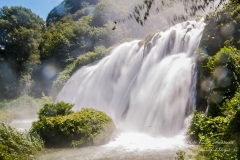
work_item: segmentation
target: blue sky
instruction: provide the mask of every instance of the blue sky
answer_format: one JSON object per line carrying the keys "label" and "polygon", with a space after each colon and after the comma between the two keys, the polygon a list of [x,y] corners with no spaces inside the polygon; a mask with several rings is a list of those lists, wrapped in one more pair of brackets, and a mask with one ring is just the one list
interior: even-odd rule
{"label": "blue sky", "polygon": [[32,10],[32,12],[33,12],[38,15],[45,20],[46,20],[48,14],[52,9],[63,1],[64,0],[0,0],[0,8],[2,8],[4,6],[9,6],[7,7],[16,6],[20,6],[28,8]]}

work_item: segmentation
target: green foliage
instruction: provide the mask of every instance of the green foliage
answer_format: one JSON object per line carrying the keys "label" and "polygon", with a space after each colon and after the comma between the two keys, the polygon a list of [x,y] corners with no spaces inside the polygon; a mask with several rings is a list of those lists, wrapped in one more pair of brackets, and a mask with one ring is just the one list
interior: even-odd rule
{"label": "green foliage", "polygon": [[62,147],[71,146],[95,145],[96,145],[105,143],[111,139],[111,135],[115,128],[112,119],[102,112],[92,109],[84,109],[79,112],[74,113],[64,116],[49,117],[41,119],[38,121],[33,123],[32,127],[31,132],[35,133],[35,132],[39,134],[44,141],[46,146]]}
{"label": "green foliage", "polygon": [[176,160],[185,160],[186,152],[180,150],[176,152],[177,156]]}
{"label": "green foliage", "polygon": [[75,60],[70,64],[66,66],[66,68],[61,72],[59,74],[55,81],[54,80],[53,89],[54,89],[56,93],[58,93],[60,89],[64,86],[67,81],[72,75],[76,70],[82,67],[90,64],[96,61],[101,59],[102,58],[108,53],[105,47],[103,46],[98,46],[94,48],[94,52],[88,52],[82,55],[81,55]]}
{"label": "green foliage", "polygon": [[43,108],[40,109],[38,113],[38,116],[40,120],[43,120],[45,118],[50,117],[63,116],[68,115],[74,112],[71,110],[74,105],[73,104],[69,104],[62,101],[59,102],[55,104],[53,103],[48,103],[44,104]]}
{"label": "green foliage", "polygon": [[5,125],[3,122],[1,125],[0,123],[0,159],[3,160],[11,160],[15,159],[16,160],[20,160],[24,159],[27,160],[31,160],[35,159],[34,156],[38,151],[42,149],[43,145],[43,142],[38,135],[35,134],[21,133],[10,127]]}
{"label": "green foliage", "polygon": [[[217,116],[221,114],[220,111],[220,107],[224,103],[226,99],[231,99],[234,95],[237,90],[237,89],[240,84],[240,72],[239,68],[240,60],[240,51],[235,48],[235,47],[230,46],[226,46],[222,48],[221,48],[219,52],[218,52],[213,56],[212,57],[208,57],[206,61],[198,62],[201,64],[198,66],[199,70],[198,94],[202,92],[206,92],[204,94],[208,96],[209,106],[209,110],[208,114],[213,116]],[[204,85],[208,80],[209,85],[204,87],[203,83]]]}
{"label": "green foliage", "polygon": [[1,55],[5,59],[9,60],[15,63],[22,68],[23,63],[27,61],[34,63],[38,63],[39,61],[38,45],[40,41],[41,35],[41,31],[44,27],[44,21],[30,10],[22,7],[13,7],[9,8],[4,6],[0,11],[0,45],[4,47],[0,51]]}
{"label": "green foliage", "polygon": [[[26,75],[30,76],[32,72],[28,73],[29,69],[40,63],[40,53],[38,49],[41,38],[42,30],[45,28],[44,21],[30,10],[22,7],[15,7],[7,8],[9,7],[0,8],[0,59],[3,61],[0,61],[1,68],[0,69],[0,87],[1,91],[0,98],[15,98],[19,93],[23,86],[19,87],[21,84],[25,86],[25,81],[20,82],[20,78],[26,80]],[[23,77],[21,74],[26,72],[26,73]]]}
{"label": "green foliage", "polygon": [[211,159],[231,159],[236,160],[240,155],[240,138],[239,140],[240,130],[239,128],[240,124],[240,92],[239,89],[231,99],[226,101],[221,107],[221,116],[214,117],[206,116],[201,113],[196,112],[191,123],[189,133],[192,139],[199,144],[200,151],[198,151],[196,156],[202,158],[202,159],[206,158]]}
{"label": "green foliage", "polygon": [[221,106],[221,110],[224,116],[226,116],[229,120],[229,130],[232,134],[236,135],[240,134],[240,127],[239,129],[240,123],[240,116],[239,118],[240,110],[240,91],[238,88],[238,91],[237,91],[232,99],[228,100]]}
{"label": "green foliage", "polygon": [[214,118],[202,115],[201,113],[195,113],[190,129],[190,134],[191,136],[199,146],[199,150],[200,149],[197,153],[196,157],[202,157],[202,159],[206,159],[204,158],[211,159],[236,159],[238,155],[237,153],[238,149],[237,142],[233,139],[231,134],[228,129],[229,125],[229,120],[228,118],[219,116]]}
{"label": "green foliage", "polygon": [[212,56],[219,51],[220,48],[224,47],[224,42],[231,39],[233,37],[232,45],[240,49],[239,46],[240,31],[237,29],[240,24],[240,14],[239,1],[237,4],[233,1],[226,5],[221,9],[208,15],[206,19],[207,26],[205,28],[200,45],[200,47],[204,49],[205,50],[207,54]]}
{"label": "green foliage", "polygon": [[[205,56],[203,59],[200,54],[198,65],[199,72],[198,79],[198,101],[206,101],[205,106],[208,106],[208,111],[206,116],[201,113],[195,113],[189,131],[191,138],[200,146],[195,157],[197,159],[238,159],[240,156],[240,142],[239,138],[240,132],[239,128],[240,124],[240,113],[239,109],[240,101],[240,94],[239,90],[240,80],[240,52],[237,43],[239,37],[239,32],[235,30],[231,30],[232,23],[237,26],[239,25],[239,12],[230,18],[226,19],[225,17],[239,9],[237,9],[231,5],[223,9],[227,12],[221,11],[210,16],[209,25],[207,27],[208,38],[204,35],[203,36],[202,44],[206,43],[208,54],[212,56]],[[226,33],[231,33],[233,37],[223,35],[224,28]],[[219,21],[213,22],[214,17],[218,17]],[[210,28],[215,25],[215,28]],[[217,31],[223,32],[221,34]],[[210,40],[212,36],[214,39]],[[208,29],[212,29],[212,31],[208,30]],[[226,32],[227,29],[230,32]],[[217,24],[218,22],[222,23]]]}
{"label": "green foliage", "polygon": [[226,140],[229,138],[229,134],[225,134],[225,132],[228,126],[229,121],[225,118],[220,116],[212,118],[213,117],[207,116],[206,116],[202,113],[200,113],[196,112],[192,120],[190,128],[190,136],[192,136],[192,139],[197,140],[195,141],[199,142],[203,141],[206,137],[210,138],[214,138],[215,140],[222,141]]}
{"label": "green foliage", "polygon": [[[24,94],[29,94],[33,96],[39,96],[44,91],[47,95],[48,90],[46,89],[51,87],[56,77],[49,78],[39,72],[44,74],[45,65],[52,64],[57,67],[61,72],[65,67],[68,73],[62,72],[56,81],[61,83],[54,83],[54,88],[60,88],[76,69],[73,69],[90,63],[103,57],[96,49],[108,47],[128,37],[132,36],[132,32],[143,33],[136,30],[133,25],[119,24],[116,30],[111,30],[115,24],[112,20],[124,13],[126,17],[130,8],[120,1],[116,2],[101,0],[82,1],[76,0],[65,0],[58,6],[51,11],[47,19],[47,28],[42,20],[28,9],[21,7],[2,8],[0,19],[0,47],[0,91],[1,89],[0,99],[9,99],[19,97],[24,91]],[[39,80],[38,84],[35,82]],[[99,21],[104,23],[98,23]]]}
{"label": "green foliage", "polygon": [[226,47],[221,48],[219,52],[215,53],[217,54],[209,58],[206,67],[210,72],[213,85],[211,86],[210,97],[210,101],[209,114],[212,115],[219,115],[220,113],[219,109],[220,107],[226,99],[229,99],[233,97],[237,89],[240,84],[240,72],[239,68],[240,60],[240,51],[233,47],[229,46],[228,47],[224,46]]}
{"label": "green foliage", "polygon": [[[199,48],[199,52],[198,63],[197,99],[198,108],[202,110],[206,109],[206,106],[210,104],[210,112],[209,112],[212,116],[216,116],[220,114],[220,110],[219,109],[224,102],[226,98],[231,98],[234,94],[235,90],[239,84],[239,50],[240,50],[239,46],[240,33],[238,29],[240,25],[240,6],[238,1],[232,0],[226,5],[222,8],[208,15],[207,16],[205,21],[207,25],[205,27]],[[221,76],[216,77],[216,73],[218,73],[225,70],[226,74],[227,74],[226,78],[221,78]]]}
{"label": "green foliage", "polygon": [[96,43],[101,43],[103,35],[107,33],[103,27],[92,27],[90,24],[93,18],[89,16],[85,16],[80,19],[76,21],[73,21],[72,16],[68,15],[60,21],[55,24],[50,26],[43,36],[42,41],[40,45],[40,50],[42,54],[42,59],[49,59],[53,57],[58,64],[59,62],[59,66],[64,67],[73,59],[77,56],[85,53],[93,49]]}
{"label": "green foliage", "polygon": [[[240,61],[240,51],[235,48],[235,47],[230,46],[226,47],[221,48],[219,52],[217,52],[214,56],[209,58],[209,62],[208,62],[207,66],[211,71],[214,77],[215,81],[219,88],[229,88],[229,90],[233,93],[237,90],[234,90],[239,86],[240,82],[240,71],[239,67]],[[226,93],[226,98],[229,98],[234,94],[229,93]],[[223,71],[219,73],[215,73],[219,70],[216,69],[224,69]],[[231,83],[232,86],[231,87],[229,83]],[[224,70],[227,72],[225,74]],[[223,76],[220,75],[223,74]],[[230,94],[229,96],[227,95]]]}

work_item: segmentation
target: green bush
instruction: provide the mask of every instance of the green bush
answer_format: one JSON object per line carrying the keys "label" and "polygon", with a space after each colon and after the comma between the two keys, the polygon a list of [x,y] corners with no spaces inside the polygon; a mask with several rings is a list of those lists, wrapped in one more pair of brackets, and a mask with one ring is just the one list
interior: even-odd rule
{"label": "green bush", "polygon": [[[222,116],[220,109],[223,104],[227,99],[231,99],[234,95],[237,89],[240,84],[240,72],[239,68],[240,60],[240,50],[238,50],[234,47],[229,44],[231,42],[226,42],[226,46],[222,48],[213,56],[205,57],[205,60],[198,62],[198,71],[199,69],[198,78],[198,86],[197,84],[198,92],[197,90],[198,97],[197,104],[201,106],[201,105],[205,105],[205,106],[209,105],[208,115],[215,117],[218,116]],[[203,87],[204,82],[209,81],[209,87]],[[204,102],[205,100],[205,104],[201,104]],[[208,100],[208,105],[207,103]]]}
{"label": "green bush", "polygon": [[[205,26],[202,37],[199,47],[199,53],[203,53],[204,57],[199,54],[198,62],[198,70],[197,93],[197,109],[202,110],[206,109],[207,101],[211,101],[211,98],[216,98],[216,96],[220,98],[217,103],[213,102],[211,105],[210,110],[211,116],[218,116],[220,112],[219,107],[223,104],[218,104],[224,102],[224,99],[229,98],[235,93],[233,92],[229,92],[229,88],[227,88],[222,85],[228,85],[230,81],[231,88],[237,85],[231,82],[238,76],[240,72],[238,68],[238,75],[233,75],[237,72],[228,67],[230,67],[234,65],[238,67],[239,63],[235,63],[236,57],[239,57],[240,43],[240,33],[238,29],[240,24],[240,6],[238,2],[230,1],[229,3],[220,9],[207,15],[205,21],[207,25]],[[229,71],[229,79],[214,79],[213,85],[216,81],[216,87],[217,91],[213,95],[209,96],[209,92],[207,87],[202,87],[204,83],[212,80],[210,68],[208,67],[216,67],[217,64],[226,67],[227,71]],[[228,63],[226,65],[218,63],[210,64],[213,61],[217,62],[222,56],[227,55],[227,57],[230,57]],[[212,57],[209,65],[206,65],[209,57]],[[235,62],[231,64],[230,60]],[[214,55],[219,54],[218,57]],[[240,82],[239,78],[237,82]]]}
{"label": "green bush", "polygon": [[185,160],[186,154],[186,152],[181,150],[180,150],[176,152],[177,157],[174,159],[179,160]]}
{"label": "green bush", "polygon": [[239,138],[239,130],[238,132],[235,130],[239,128],[239,114],[236,113],[233,117],[229,116],[225,117],[221,116],[213,117],[203,115],[202,113],[196,112],[191,123],[190,129],[189,134],[190,132],[190,137],[198,144],[199,148],[196,155],[195,156],[196,159],[227,159],[231,160],[231,159],[235,160],[240,155],[239,152],[240,147]]}
{"label": "green bush", "polygon": [[93,145],[97,145],[105,143],[109,141],[111,137],[111,135],[115,128],[112,119],[102,112],[92,109],[84,109],[78,112],[63,116],[49,117],[43,118],[38,121],[33,123],[31,130],[31,132],[37,132],[45,142],[46,147],[65,147],[74,146]]}
{"label": "green bush", "polygon": [[225,159],[234,160],[240,157],[240,137],[239,139],[240,131],[239,127],[240,125],[240,93],[239,89],[231,99],[227,100],[221,105],[220,112],[222,116],[210,117],[212,116],[207,116],[202,113],[196,112],[192,120],[189,132],[192,140],[196,141],[199,146],[199,149],[195,158],[198,159]]}
{"label": "green bush", "polygon": [[220,117],[220,116],[212,118],[212,117],[205,116],[200,113],[195,113],[190,129],[190,136],[196,141],[199,146],[199,149],[196,156],[198,160],[200,156],[201,158],[199,159],[207,159],[205,158],[212,159],[233,159],[232,157],[236,158],[235,144],[234,143],[230,138],[230,134],[226,132],[228,125],[228,121],[224,117]]}
{"label": "green bush", "polygon": [[228,46],[224,46],[224,47],[220,49],[220,51],[216,53],[217,54],[212,57],[210,57],[207,65],[208,67],[211,71],[213,79],[214,79],[215,85],[213,89],[219,92],[222,92],[224,97],[222,98],[227,99],[232,98],[236,91],[236,90],[240,84],[240,72],[239,68],[240,60],[240,51],[235,48],[236,47]]}
{"label": "green bush", "polygon": [[63,71],[59,73],[56,79],[53,84],[53,88],[56,93],[59,93],[59,90],[65,85],[68,80],[72,75],[75,71],[83,66],[89,65],[90,64],[101,59],[102,58],[108,53],[107,49],[103,46],[96,46],[98,47],[94,47],[94,52],[88,52],[79,56],[76,60],[71,63],[72,64],[67,65]]}
{"label": "green bush", "polygon": [[195,112],[194,116],[192,120],[190,128],[190,132],[189,132],[192,139],[198,142],[204,141],[206,139],[204,138],[209,138],[220,141],[229,139],[229,134],[227,133],[226,132],[229,122],[227,121],[229,120],[224,117],[219,116],[217,117],[206,116],[201,112]]}
{"label": "green bush", "polygon": [[197,151],[196,159],[237,159],[237,157],[240,157],[240,137],[239,139],[240,131],[239,127],[240,125],[240,93],[239,89],[240,81],[240,72],[239,68],[240,60],[240,51],[234,47],[229,44],[234,40],[229,40],[225,42],[226,46],[222,47],[214,56],[207,57],[207,61],[204,61],[204,64],[200,62],[199,68],[200,72],[198,86],[205,80],[210,79],[212,84],[209,87],[209,93],[205,94],[205,101],[208,101],[208,112],[207,116],[202,113],[196,112],[193,118],[190,128],[190,137],[194,140],[198,142],[200,151]]}
{"label": "green bush", "polygon": [[219,50],[221,48],[225,46],[224,42],[231,39],[233,37],[232,45],[236,46],[238,50],[239,48],[239,39],[240,37],[239,30],[237,29],[240,24],[240,5],[233,2],[230,2],[222,8],[218,10],[207,15],[205,20],[206,24],[200,44],[200,47],[205,50],[207,54],[212,56],[216,54]]}
{"label": "green bush", "polygon": [[48,117],[63,116],[68,115],[74,112],[71,110],[74,105],[72,104],[66,103],[62,101],[59,102],[55,104],[53,103],[48,103],[44,104],[43,108],[40,109],[38,113],[38,116],[40,120],[41,120]]}
{"label": "green bush", "polygon": [[25,133],[21,133],[14,129],[8,126],[7,126],[3,123],[1,124],[0,125],[0,159],[3,160],[26,160],[30,160],[34,159],[34,154],[35,154],[40,150],[41,150],[43,146],[43,142],[38,135],[34,134]]}

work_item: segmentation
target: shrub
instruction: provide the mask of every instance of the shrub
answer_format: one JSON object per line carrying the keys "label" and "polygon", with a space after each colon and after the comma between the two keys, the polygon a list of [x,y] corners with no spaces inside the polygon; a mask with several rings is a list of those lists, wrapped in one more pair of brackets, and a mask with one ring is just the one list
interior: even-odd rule
{"label": "shrub", "polygon": [[83,109],[81,111],[67,115],[63,116],[49,117],[43,118],[38,121],[33,123],[31,130],[31,132],[37,132],[45,142],[46,147],[65,147],[74,146],[93,145],[97,145],[105,143],[109,141],[111,137],[111,135],[115,128],[112,119],[102,112],[92,109]]}
{"label": "shrub", "polygon": [[236,90],[240,84],[240,72],[239,68],[240,58],[240,51],[235,48],[236,47],[229,46],[221,48],[219,52],[218,52],[212,57],[210,57],[207,65],[210,70],[211,70],[213,79],[214,79],[215,84],[214,89],[215,91],[222,92],[224,97],[222,98],[227,99],[232,98],[236,91]]}
{"label": "shrub", "polygon": [[[236,6],[236,3],[230,2],[221,9],[211,13],[207,16],[205,22],[206,20],[207,25],[205,27],[200,45],[201,48],[204,48],[208,55],[215,55],[219,50],[221,48],[225,45],[224,42],[232,38],[233,36],[233,45],[237,47],[237,49],[240,49],[239,46],[239,39],[240,35],[238,30],[236,29],[240,24],[240,14],[239,10],[240,12],[239,2]],[[225,31],[225,33],[222,32]]]}
{"label": "shrub", "polygon": [[229,120],[224,117],[219,116],[217,117],[212,118],[211,116],[206,116],[200,112],[195,112],[194,116],[191,123],[190,130],[190,135],[195,141],[200,142],[204,141],[206,137],[216,140],[221,141],[228,140],[229,138],[229,134],[225,132],[227,129],[229,122],[227,121]]}
{"label": "shrub", "polygon": [[38,135],[35,134],[21,133],[14,129],[8,126],[7,126],[3,123],[1,124],[0,125],[0,159],[3,160],[22,160],[22,159],[26,160],[30,160],[34,159],[34,154],[38,153],[36,152],[40,150],[41,150],[43,146],[43,142]]}
{"label": "shrub", "polygon": [[102,58],[108,53],[107,49],[103,46],[98,46],[94,48],[94,52],[90,52],[90,51],[86,53],[81,55],[75,60],[70,64],[66,66],[64,70],[58,74],[57,78],[54,82],[53,84],[53,88],[56,93],[58,93],[61,88],[65,85],[68,80],[77,69],[95,62],[96,61],[100,60]]}
{"label": "shrub", "polygon": [[177,157],[174,159],[179,160],[184,160],[186,156],[186,152],[181,150],[180,150],[176,152]]}
{"label": "shrub", "polygon": [[73,113],[73,111],[71,110],[74,105],[72,104],[66,103],[62,101],[59,102],[55,104],[53,103],[48,103],[44,104],[43,108],[40,109],[38,113],[38,116],[40,120],[41,120],[47,117],[64,116]]}
{"label": "shrub", "polygon": [[[225,71],[229,72],[228,76],[229,79],[222,79],[219,77],[216,82],[216,78],[212,82],[217,84],[216,88],[217,90],[216,94],[224,99],[229,98],[235,93],[233,92],[229,92],[230,87],[233,89],[237,85],[236,82],[240,82],[238,77],[238,81],[235,81],[238,76],[239,78],[239,57],[238,62],[236,61],[239,56],[240,44],[239,46],[240,33],[238,29],[240,24],[240,6],[238,2],[230,1],[229,3],[220,9],[207,15],[205,20],[206,24],[199,47],[200,52],[212,59],[208,66],[206,65],[205,61],[199,61],[198,64],[197,100],[197,110],[205,110],[208,102],[209,92],[201,90],[204,83],[212,80],[209,75],[210,67],[213,69],[214,66],[215,70],[218,64],[224,67]],[[211,116],[219,116],[219,112],[218,108],[223,104],[214,104],[212,103],[214,107],[210,107]],[[225,64],[220,64],[218,60],[225,55],[229,57],[229,61]],[[238,74],[235,74],[237,70],[234,70],[233,66],[238,68]],[[229,88],[223,87],[229,84],[230,84]],[[212,66],[210,63],[215,61],[215,62]],[[210,97],[215,97],[214,95]],[[218,54],[218,56],[214,55]],[[237,49],[238,51],[234,50]]]}
{"label": "shrub", "polygon": [[[214,117],[218,116],[222,116],[221,113],[220,108],[227,99],[231,99],[234,95],[237,89],[240,84],[240,72],[239,68],[240,58],[240,51],[233,47],[228,44],[219,50],[215,55],[211,57],[207,57],[207,61],[199,62],[198,67],[199,72],[198,79],[198,87],[197,85],[198,91],[198,107],[203,101],[207,102],[204,104],[205,106],[209,105],[209,110],[208,114]],[[209,82],[208,86],[203,87],[205,82]],[[208,100],[208,105],[207,103]]]}
{"label": "shrub", "polygon": [[[216,117],[206,116],[201,113],[197,112],[196,112],[191,123],[190,130],[190,135],[193,140],[199,145],[199,149],[195,158],[198,159],[232,159],[237,159],[238,155],[239,145],[239,143],[234,133],[235,131],[233,132],[231,131],[232,121],[229,117],[218,116]],[[233,120],[236,118],[232,118]],[[236,125],[235,128],[237,127]]]}
{"label": "shrub", "polygon": [[195,113],[192,121],[189,132],[192,139],[198,142],[200,150],[197,153],[195,159],[239,159],[240,155],[240,131],[239,127],[240,123],[240,93],[239,89],[240,81],[240,73],[239,66],[240,62],[239,37],[240,37],[239,30],[234,29],[240,25],[239,16],[240,5],[233,2],[230,2],[222,9],[209,15],[206,20],[208,24],[205,28],[200,45],[200,51],[206,53],[205,56],[199,56],[198,61],[198,71],[197,94],[197,108],[201,107],[202,108],[208,106],[208,116],[198,112]]}

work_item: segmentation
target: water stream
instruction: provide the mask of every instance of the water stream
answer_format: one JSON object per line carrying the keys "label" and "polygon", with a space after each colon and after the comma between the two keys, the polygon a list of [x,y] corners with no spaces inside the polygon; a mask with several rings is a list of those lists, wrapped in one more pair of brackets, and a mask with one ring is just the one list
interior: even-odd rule
{"label": "water stream", "polygon": [[[166,31],[155,34],[151,40],[146,45],[140,40],[136,40],[124,43],[114,48],[108,56],[95,64],[83,67],[72,76],[59,94],[57,100],[61,100],[75,104],[75,110],[88,107],[94,108],[102,111],[112,117],[119,132],[115,138],[108,144],[103,146],[90,148],[92,151],[87,151],[87,148],[83,148],[76,151],[75,156],[87,159],[133,159],[140,155],[140,159],[144,159],[143,155],[147,156],[155,155],[155,159],[160,159],[159,154],[163,153],[162,158],[172,159],[170,152],[175,152],[177,149],[186,147],[186,142],[184,134],[188,125],[189,117],[195,108],[195,78],[196,74],[195,67],[195,57],[194,52],[197,48],[205,25],[203,19],[199,21],[189,21],[178,24]],[[60,156],[63,154],[59,151]],[[116,158],[110,156],[118,156]],[[72,160],[74,154],[72,153]]]}
{"label": "water stream", "polygon": [[195,89],[195,81],[194,77],[195,73],[195,65],[194,52],[198,46],[204,26],[202,20],[198,22],[194,21],[188,21],[177,25],[164,32],[157,33],[147,45],[142,45],[143,41],[137,40],[124,43],[112,50],[111,54],[100,61],[97,64],[83,67],[72,76],[59,94],[57,99],[76,104],[74,110],[79,110],[85,107],[91,107],[102,111],[111,116],[119,129],[124,130],[141,132],[156,136],[176,136],[184,127],[184,123],[186,116],[195,108]]}

